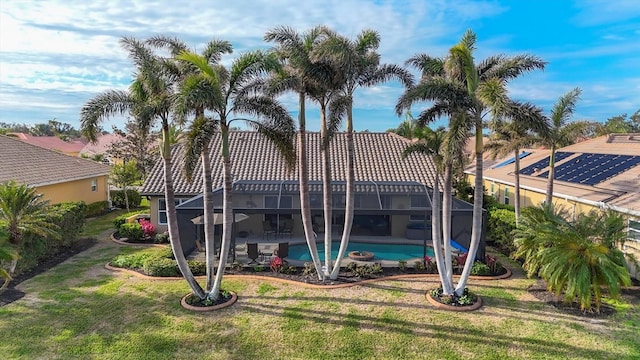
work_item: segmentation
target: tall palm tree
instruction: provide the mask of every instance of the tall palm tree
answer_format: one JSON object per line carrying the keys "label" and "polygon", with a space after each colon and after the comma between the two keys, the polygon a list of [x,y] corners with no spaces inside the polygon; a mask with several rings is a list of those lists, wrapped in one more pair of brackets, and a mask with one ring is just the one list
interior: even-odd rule
{"label": "tall palm tree", "polygon": [[282,26],[268,31],[265,35],[265,41],[277,43],[273,51],[283,62],[283,68],[276,73],[269,86],[269,93],[278,94],[287,91],[292,91],[298,94],[298,127],[297,150],[297,161],[300,191],[301,213],[304,232],[314,266],[319,279],[323,279],[325,275],[322,270],[312,223],[309,189],[309,180],[307,152],[306,98],[311,93],[317,93],[317,67],[310,57],[311,52],[319,43],[325,39],[326,27],[315,27],[299,35],[293,28]]}
{"label": "tall palm tree", "polygon": [[518,224],[520,213],[520,150],[531,146],[549,134],[549,124],[541,109],[529,103],[510,100],[504,82],[495,78],[486,82],[485,86],[480,89],[479,96],[485,104],[490,104],[492,116],[491,127],[493,131],[493,135],[487,146],[494,159],[499,155],[504,156],[510,153],[514,155],[514,189],[515,197],[514,201],[516,225]]}
{"label": "tall palm tree", "polygon": [[575,88],[561,96],[552,109],[550,115],[551,127],[547,136],[543,139],[543,143],[551,149],[549,160],[549,169],[546,192],[545,203],[552,205],[555,163],[555,153],[557,149],[572,144],[579,138],[586,135],[592,127],[592,123],[585,121],[579,121],[569,122],[575,110],[576,104],[579,99],[581,92],[580,88]]}
{"label": "tall palm tree", "polygon": [[332,279],[337,278],[339,272],[342,259],[345,255],[349,240],[353,221],[355,194],[355,162],[353,134],[353,111],[354,93],[360,87],[372,86],[392,79],[396,79],[409,88],[413,83],[413,76],[403,68],[396,65],[386,64],[380,64],[380,56],[377,51],[380,43],[380,37],[378,33],[372,30],[364,30],[353,40],[337,34],[333,34],[315,48],[312,54],[313,59],[322,59],[331,62],[335,68],[340,69],[340,76],[342,80],[341,99],[336,101],[344,104],[343,108],[346,116],[347,164],[345,217],[342,237],[337,257],[330,275]]}
{"label": "tall palm tree", "polygon": [[[488,81],[495,78],[505,82],[527,71],[544,68],[545,63],[537,57],[526,55],[518,55],[509,58],[501,55],[492,56],[477,64],[474,61],[473,53],[475,49],[476,35],[469,29],[459,42],[450,49],[445,62],[426,55],[417,55],[414,61],[428,71],[423,71],[423,77],[418,85],[407,89],[396,104],[396,112],[399,116],[404,109],[409,109],[412,104],[419,101],[434,101],[434,105],[421,113],[419,117],[419,121],[431,121],[439,116],[452,115],[466,122],[460,129],[474,129],[475,137],[475,184],[471,242],[468,252],[468,257],[461,276],[455,289],[456,294],[461,295],[466,285],[479,245],[482,227],[483,171],[483,118],[489,106],[482,101],[479,94]],[[441,76],[430,76],[434,72],[440,72]]]}
{"label": "tall palm tree", "polygon": [[95,141],[101,123],[106,119],[115,115],[132,115],[142,129],[150,129],[152,124],[156,122],[160,123],[162,138],[160,142],[160,154],[163,160],[164,169],[165,197],[167,212],[167,220],[171,246],[179,268],[195,295],[204,299],[204,291],[198,283],[189,267],[182,248],[179,236],[176,211],[175,194],[171,169],[172,163],[170,136],[170,118],[172,114],[173,94],[176,79],[167,70],[166,62],[154,53],[145,43],[129,37],[123,37],[120,42],[123,47],[128,53],[136,68],[133,81],[129,87],[128,91],[116,90],[109,90],[97,95],[86,103],[81,110],[81,132],[91,141]]}
{"label": "tall palm tree", "polygon": [[[194,162],[188,158],[196,154],[201,154],[203,168],[209,175],[205,177],[205,229],[208,224],[213,225],[213,202],[212,185],[210,173],[209,144],[215,131],[219,131],[221,138],[221,153],[223,168],[223,220],[222,241],[217,272],[213,284],[207,285],[208,297],[215,300],[220,296],[220,287],[227,261],[231,241],[233,218],[231,160],[229,141],[231,123],[238,120],[243,121],[274,143],[283,156],[289,168],[293,168],[295,161],[293,142],[295,131],[293,121],[286,109],[271,97],[247,91],[247,86],[252,86],[256,77],[263,75],[278,65],[274,56],[258,51],[243,54],[233,61],[229,69],[221,65],[212,63],[206,57],[193,53],[183,52],[176,58],[187,62],[199,69],[197,73],[188,75],[181,84],[177,99],[177,108],[182,109],[200,109],[209,111],[213,114],[209,118],[199,114],[192,128],[190,139],[191,150],[187,152],[187,164]],[[259,118],[259,120],[233,117],[238,114],[247,114]],[[207,253],[213,254],[213,246],[207,242]],[[211,227],[210,240],[214,239]]]}
{"label": "tall palm tree", "polygon": [[[22,243],[23,236],[28,233],[43,236],[48,236],[54,238],[59,238],[59,226],[51,221],[49,208],[49,202],[43,199],[41,194],[36,193],[35,189],[23,184],[19,184],[13,180],[5,183],[0,184],[0,224],[4,223],[8,234],[8,242],[12,247],[19,248]],[[11,256],[11,262],[8,274],[10,276],[14,273],[17,263],[17,256]],[[5,254],[10,255],[14,254],[11,250],[5,247]],[[6,278],[2,288],[8,286],[9,278]]]}

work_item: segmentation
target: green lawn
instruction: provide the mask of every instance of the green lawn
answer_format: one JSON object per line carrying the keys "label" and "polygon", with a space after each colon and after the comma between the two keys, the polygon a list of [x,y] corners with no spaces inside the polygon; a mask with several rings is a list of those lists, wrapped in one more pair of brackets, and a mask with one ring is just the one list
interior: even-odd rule
{"label": "green lawn", "polygon": [[[222,288],[237,291],[240,300],[232,306],[219,312],[197,313],[184,310],[178,300],[189,291],[185,281],[148,281],[123,273],[111,273],[103,265],[124,249],[108,241],[101,241],[98,245],[49,271],[22,283],[20,287],[27,295],[21,300],[0,308],[0,352],[2,358],[117,359],[398,359],[551,359],[560,358],[583,359],[640,359],[640,311],[637,303],[620,302],[620,312],[611,318],[594,320],[566,315],[538,301],[527,293],[526,287],[533,282],[516,273],[513,278],[499,281],[473,281],[470,287],[485,299],[484,307],[472,313],[455,313],[434,309],[424,298],[425,291],[438,285],[430,278],[386,281],[343,289],[319,290],[261,280],[226,279]],[[142,251],[128,248],[127,252]]]}

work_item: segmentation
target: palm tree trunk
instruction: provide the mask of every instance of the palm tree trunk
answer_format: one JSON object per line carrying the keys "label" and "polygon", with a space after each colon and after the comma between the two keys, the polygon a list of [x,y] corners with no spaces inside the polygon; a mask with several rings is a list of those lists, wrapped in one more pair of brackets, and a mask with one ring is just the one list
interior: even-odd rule
{"label": "palm tree trunk", "polygon": [[231,165],[229,149],[229,132],[228,125],[221,122],[222,147],[223,169],[223,215],[222,242],[221,246],[217,272],[215,278],[214,285],[211,291],[208,295],[211,299],[217,300],[220,295],[221,283],[226,266],[230,247],[233,223],[232,182]]}
{"label": "palm tree trunk", "polygon": [[192,290],[193,294],[202,300],[206,296],[202,288],[198,283],[192,273],[184,254],[179,235],[175,200],[175,196],[173,184],[172,170],[171,151],[169,141],[169,136],[168,125],[163,123],[163,138],[161,147],[161,151],[164,162],[165,196],[167,215],[168,230],[169,234],[171,247],[179,269]]}
{"label": "palm tree trunk", "polygon": [[[436,170],[434,181],[432,201],[432,240],[434,248],[434,254],[439,276],[443,291],[443,294],[450,295],[453,293],[453,287],[448,285],[452,282],[447,278],[445,265],[444,263],[442,222],[441,221],[443,214],[442,214],[440,205],[441,201],[441,195],[439,189],[439,178],[440,180],[439,170]],[[446,245],[446,237],[444,241]]]}
{"label": "palm tree trunk", "polygon": [[552,201],[553,197],[553,187],[555,167],[555,152],[556,148],[554,144],[551,149],[550,159],[549,164],[549,170],[546,191],[545,204],[551,206],[553,205]]}
{"label": "palm tree trunk", "polygon": [[453,288],[453,270],[452,261],[451,236],[451,224],[452,202],[452,164],[448,161],[445,166],[444,183],[442,206],[442,233],[444,244],[444,267],[446,286],[443,283],[443,289],[449,289],[448,295],[452,294]]}
{"label": "palm tree trunk", "polygon": [[299,179],[300,189],[301,215],[305,236],[316,271],[320,280],[324,279],[324,275],[322,271],[321,263],[318,254],[316,240],[314,235],[311,215],[309,191],[309,180],[307,155],[306,132],[305,109],[305,95],[301,92],[299,95],[299,122],[298,145],[297,149],[298,155]]}
{"label": "palm tree trunk", "polygon": [[354,214],[355,184],[355,167],[354,162],[355,155],[353,135],[353,125],[352,102],[350,102],[348,106],[347,113],[346,135],[347,141],[347,167],[346,190],[346,196],[345,213],[344,226],[340,246],[333,269],[331,273],[331,279],[337,279],[340,269],[341,262],[346,252],[350,237]]}
{"label": "palm tree trunk", "polygon": [[0,285],[0,290],[5,289],[9,284],[12,278],[11,277],[15,271],[15,270],[17,266],[18,259],[16,258],[12,259],[8,272],[9,276],[10,277],[7,277],[2,285],[1,287]]}
{"label": "palm tree trunk", "polygon": [[472,230],[470,244],[468,251],[468,255],[461,275],[455,290],[457,295],[462,296],[468,280],[473,263],[474,263],[481,236],[482,230],[483,191],[483,152],[484,150],[482,128],[482,121],[479,110],[476,114],[475,126],[476,130],[475,138],[476,142],[475,150],[476,152],[476,163],[475,168],[476,172],[474,184],[474,197],[472,226]]}
{"label": "palm tree trunk", "polygon": [[205,144],[201,154],[203,178],[203,191],[204,213],[204,228],[206,272],[206,291],[209,295],[213,288],[214,282],[215,266],[214,262],[215,254],[215,235],[214,212],[213,190],[212,187],[211,162],[209,153],[210,147],[210,140]]}
{"label": "palm tree trunk", "polygon": [[323,276],[329,276],[329,272],[332,266],[331,250],[332,246],[332,212],[333,208],[332,193],[332,186],[330,157],[329,150],[329,141],[327,132],[326,117],[326,106],[322,103],[320,116],[321,118],[321,146],[322,168],[322,175],[324,225],[325,273]]}
{"label": "palm tree trunk", "polygon": [[520,168],[519,149],[515,149],[515,155],[514,160],[515,158],[514,171],[515,171],[514,176],[514,189],[515,197],[514,201],[515,215],[515,222],[517,227],[520,215],[520,210],[521,206],[520,201],[520,181],[519,174]]}

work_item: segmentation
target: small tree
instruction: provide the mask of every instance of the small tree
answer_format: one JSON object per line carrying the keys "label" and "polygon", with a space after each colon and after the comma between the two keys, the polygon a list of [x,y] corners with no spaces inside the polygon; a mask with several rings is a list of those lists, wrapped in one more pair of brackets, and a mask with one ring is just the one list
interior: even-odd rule
{"label": "small tree", "polygon": [[[9,236],[1,223],[0,226],[0,264],[2,264],[6,261],[13,261],[18,259],[18,253],[14,246],[8,242]],[[0,266],[0,278],[5,280],[3,284],[0,288],[1,289],[5,288],[9,283],[11,279],[11,275],[9,271],[2,266]]]}
{"label": "small tree", "polygon": [[110,177],[113,184],[119,188],[121,188],[124,194],[126,210],[129,212],[129,202],[127,192],[127,188],[132,185],[137,181],[141,180],[141,175],[138,169],[137,163],[134,159],[129,161],[121,164],[117,164],[113,166],[111,172]]}

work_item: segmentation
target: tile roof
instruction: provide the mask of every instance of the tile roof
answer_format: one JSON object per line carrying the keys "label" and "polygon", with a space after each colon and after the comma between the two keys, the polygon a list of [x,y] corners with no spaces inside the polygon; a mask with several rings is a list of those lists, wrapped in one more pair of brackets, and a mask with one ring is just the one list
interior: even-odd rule
{"label": "tile roof", "polygon": [[22,133],[15,133],[14,135],[19,139],[27,143],[47,149],[67,154],[76,154],[80,152],[84,147],[85,143],[80,140],[72,140],[67,142],[55,136],[34,136]]}
{"label": "tile roof", "polygon": [[58,183],[104,175],[109,173],[111,167],[92,161],[66,155],[29,144],[15,138],[0,135],[0,183],[12,180],[32,186],[39,186]]}
{"label": "tile roof", "polygon": [[[418,154],[412,154],[405,159],[400,155],[410,141],[396,134],[386,133],[361,132],[354,133],[355,157],[355,181],[408,182],[414,181],[431,187],[434,171],[434,166],[429,156]],[[297,180],[297,170],[287,174],[284,162],[274,146],[255,131],[233,131],[230,137],[230,151],[232,159],[232,172],[235,181],[249,180],[259,181]],[[187,181],[182,171],[184,159],[181,145],[176,145],[172,150],[174,184],[176,195],[195,195],[201,193],[202,183],[201,165],[197,166],[192,182]],[[336,181],[346,181],[347,146],[345,133],[338,133],[331,143],[332,179]],[[308,138],[309,181],[321,181],[320,133],[307,133]],[[159,160],[144,184],[141,191],[142,195],[162,195],[164,190],[163,162]],[[220,159],[220,149],[221,139],[219,135],[211,143],[211,151],[213,182],[214,189],[222,186],[222,163]]]}
{"label": "tile roof", "polygon": [[[616,206],[640,213],[640,163],[595,185],[581,184],[554,179],[554,194],[559,197],[568,196],[582,199],[587,201],[606,204],[610,206]],[[569,155],[556,162],[556,170],[564,164],[579,166],[574,160],[584,154],[600,154],[640,156],[640,134],[611,134],[583,141],[557,150],[557,152],[565,152]],[[498,168],[491,168],[491,164],[497,162],[485,162],[483,173],[485,179],[498,181],[502,183],[512,184],[514,180],[514,163]],[[548,164],[544,167],[539,169],[531,175],[520,174],[520,186],[544,193],[546,189],[547,178],[536,176],[545,173],[548,169]],[[533,154],[521,159],[520,164],[521,170],[549,157],[551,150],[543,149],[523,149]],[[474,165],[469,165],[466,172],[471,174],[475,173]],[[511,155],[497,161],[505,160],[514,156]]]}
{"label": "tile roof", "polygon": [[95,143],[88,143],[81,149],[80,154],[91,156],[99,154],[105,154],[110,147],[112,143],[125,139],[120,135],[113,133],[100,135],[97,139]]}

